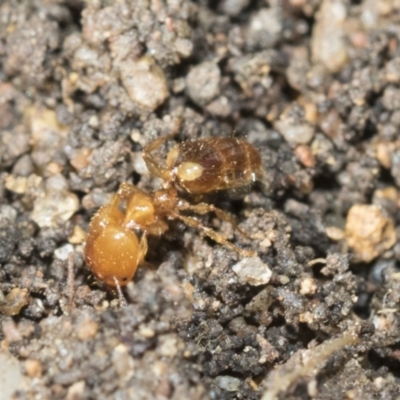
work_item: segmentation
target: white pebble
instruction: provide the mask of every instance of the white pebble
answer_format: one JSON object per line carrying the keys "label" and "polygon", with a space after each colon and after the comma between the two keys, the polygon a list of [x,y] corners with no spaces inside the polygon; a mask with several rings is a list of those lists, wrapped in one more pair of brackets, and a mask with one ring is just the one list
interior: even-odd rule
{"label": "white pebble", "polygon": [[219,376],[215,378],[215,382],[220,388],[230,392],[236,391],[238,388],[240,384],[240,379],[229,376]]}
{"label": "white pebble", "polygon": [[74,249],[72,245],[70,244],[66,244],[56,249],[54,252],[55,257],[63,261],[67,260],[70,253],[74,251]]}
{"label": "white pebble", "polygon": [[289,119],[284,119],[276,122],[275,127],[282,135],[288,143],[301,144],[307,144],[312,138],[314,134],[314,128],[307,123],[294,123]]}
{"label": "white pebble", "polygon": [[249,284],[253,286],[257,286],[266,284],[269,282],[272,275],[272,272],[267,264],[263,263],[259,257],[254,257],[250,258],[245,258],[240,261],[232,267],[233,271],[243,280]]}

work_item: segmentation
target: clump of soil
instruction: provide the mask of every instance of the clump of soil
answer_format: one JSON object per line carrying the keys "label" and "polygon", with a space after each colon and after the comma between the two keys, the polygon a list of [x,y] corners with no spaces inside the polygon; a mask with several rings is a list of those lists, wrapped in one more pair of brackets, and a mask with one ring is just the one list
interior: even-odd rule
{"label": "clump of soil", "polygon": [[[0,392],[8,399],[157,399],[277,399],[398,398],[400,263],[400,146],[398,138],[400,123],[400,10],[396,1],[299,0],[137,1],[4,1],[0,5],[0,359],[6,379],[0,382]],[[109,202],[121,182],[130,181],[149,192],[159,187],[161,181],[149,175],[140,152],[153,139],[176,132],[167,146],[180,141],[210,136],[239,136],[256,146],[263,160],[264,178],[239,200],[222,193],[203,199],[233,214],[247,237],[213,215],[199,216],[203,223],[222,233],[236,245],[258,252],[256,258],[244,259],[195,230],[175,222],[162,238],[150,238],[146,263],[123,291],[128,306],[121,307],[117,294],[98,283],[84,265],[84,242],[90,219],[97,208]],[[165,159],[167,148],[161,148],[159,157]]]}

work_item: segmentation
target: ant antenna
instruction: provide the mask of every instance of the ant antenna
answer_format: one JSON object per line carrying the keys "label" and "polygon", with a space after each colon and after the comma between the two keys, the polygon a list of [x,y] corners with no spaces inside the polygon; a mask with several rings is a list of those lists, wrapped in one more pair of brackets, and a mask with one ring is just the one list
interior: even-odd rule
{"label": "ant antenna", "polygon": [[68,313],[70,314],[74,305],[74,267],[75,261],[74,252],[70,251],[68,255],[67,274],[67,283],[68,305]]}
{"label": "ant antenna", "polygon": [[121,287],[118,281],[115,276],[113,277],[116,287],[116,288],[118,295],[120,306],[121,308],[125,308],[127,305],[126,299],[125,298],[122,292]]}

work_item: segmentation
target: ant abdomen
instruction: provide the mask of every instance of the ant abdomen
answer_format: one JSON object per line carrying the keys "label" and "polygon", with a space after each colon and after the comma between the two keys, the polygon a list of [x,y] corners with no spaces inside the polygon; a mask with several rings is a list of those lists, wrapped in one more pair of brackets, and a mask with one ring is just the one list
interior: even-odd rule
{"label": "ant abdomen", "polygon": [[184,190],[193,194],[203,194],[223,190],[233,190],[253,184],[256,180],[260,179],[262,167],[262,163],[260,155],[256,149],[249,143],[241,139],[226,137],[220,138],[208,138],[182,142],[173,148],[169,153],[167,159],[167,163],[168,169],[174,173],[176,184]]}

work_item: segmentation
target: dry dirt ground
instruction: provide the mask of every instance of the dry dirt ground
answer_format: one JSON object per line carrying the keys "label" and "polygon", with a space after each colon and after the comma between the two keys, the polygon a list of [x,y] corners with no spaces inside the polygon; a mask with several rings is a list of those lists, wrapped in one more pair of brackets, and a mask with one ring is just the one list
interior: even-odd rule
{"label": "dry dirt ground", "polygon": [[[3,400],[14,399],[224,400],[233,399],[400,399],[400,269],[400,191],[400,3],[396,0],[119,0],[0,0],[0,388]],[[205,200],[233,214],[249,239],[213,215],[200,216],[202,222],[227,236],[235,245],[257,251],[258,257],[246,260],[181,223],[171,222],[169,231],[160,238],[150,238],[146,262],[123,292],[128,306],[120,307],[118,296],[95,280],[83,261],[84,240],[91,217],[100,206],[109,202],[121,182],[128,181],[151,193],[161,182],[148,174],[141,153],[144,145],[177,129],[177,137],[159,151],[161,160],[170,145],[183,140],[213,136],[243,137],[257,148],[263,159],[264,178],[238,200],[222,192]],[[68,276],[68,264],[75,276]]]}

